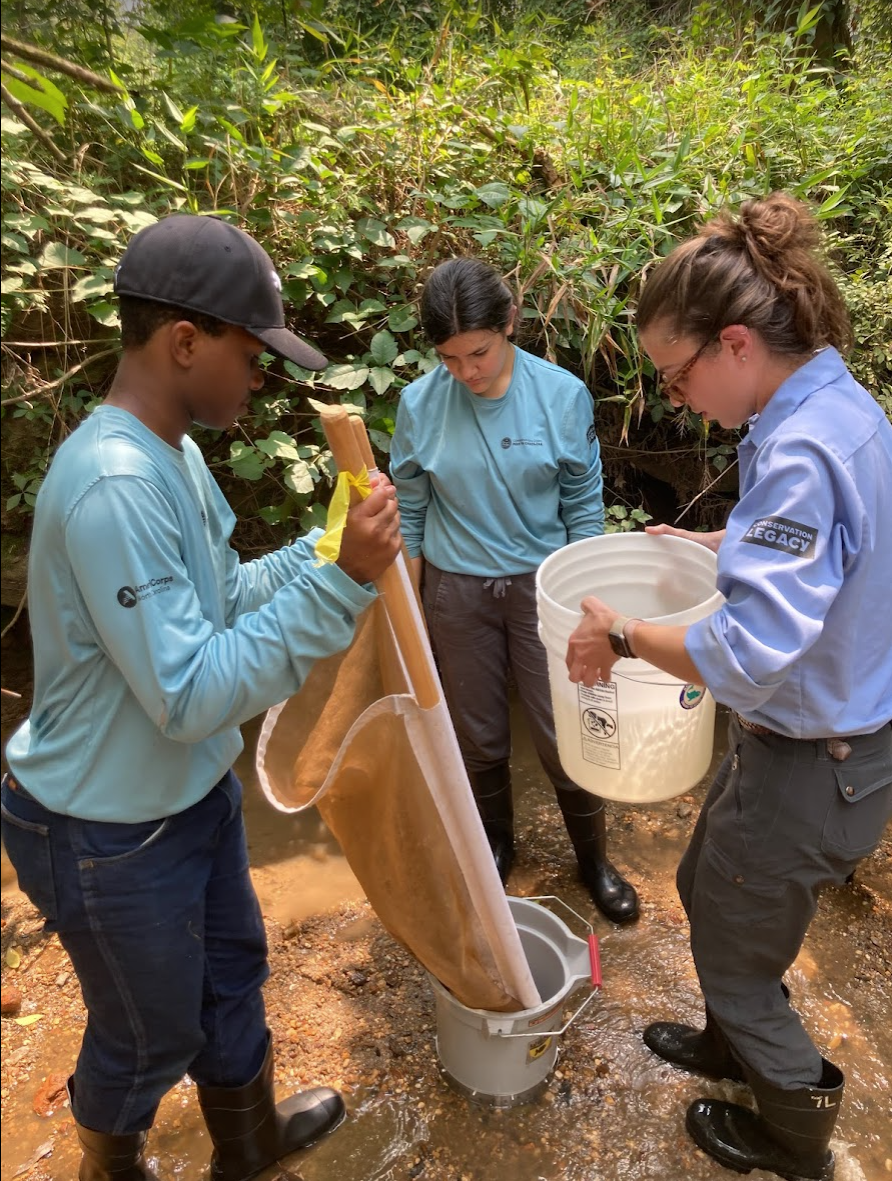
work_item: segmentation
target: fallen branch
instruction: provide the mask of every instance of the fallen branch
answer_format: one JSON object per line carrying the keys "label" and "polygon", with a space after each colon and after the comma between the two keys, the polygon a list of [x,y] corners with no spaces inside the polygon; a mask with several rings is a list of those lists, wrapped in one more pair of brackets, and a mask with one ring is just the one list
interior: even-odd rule
{"label": "fallen branch", "polygon": [[85,68],[30,44],[20,42],[2,33],[0,37],[0,47],[30,62],[64,74],[80,83],[105,92],[117,95],[122,94],[122,88],[111,81]]}
{"label": "fallen branch", "polygon": [[[5,637],[18,620],[27,602],[27,587],[20,600],[16,611],[13,617],[8,624],[4,627],[0,633],[0,638]],[[16,694],[9,690],[3,689],[4,695],[21,696],[20,694]]]}
{"label": "fallen branch", "polygon": [[703,496],[731,470],[737,465],[738,460],[735,458],[729,465],[720,472],[718,476],[714,479],[686,504],[678,515],[673,523],[676,526],[694,504]]}
{"label": "fallen branch", "polygon": [[28,75],[3,59],[0,59],[0,70],[15,79],[30,86],[34,86],[34,78]]}
{"label": "fallen branch", "polygon": [[51,152],[59,162],[66,163],[67,159],[45,130],[37,123],[26,109],[9,91],[4,85],[0,84],[0,97],[13,112]]}
{"label": "fallen branch", "polygon": [[3,407],[42,398],[63,384],[91,363],[99,359],[119,353],[116,347],[97,352],[64,373],[61,377],[33,392],[20,395],[0,401],[0,407]]}

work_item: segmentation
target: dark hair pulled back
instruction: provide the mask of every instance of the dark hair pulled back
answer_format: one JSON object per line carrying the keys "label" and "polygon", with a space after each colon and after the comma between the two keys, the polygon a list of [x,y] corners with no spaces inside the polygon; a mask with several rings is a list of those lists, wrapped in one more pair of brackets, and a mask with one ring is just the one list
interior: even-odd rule
{"label": "dark hair pulled back", "polygon": [[458,257],[442,263],[433,270],[426,281],[421,295],[420,314],[423,330],[433,344],[438,345],[459,334],[479,330],[504,331],[509,324],[515,300],[510,289],[496,270],[481,260],[471,257]]}
{"label": "dark hair pulled back", "polygon": [[775,193],[764,199],[744,202],[736,217],[725,210],[699,228],[697,235],[679,246],[649,274],[638,303],[637,324],[640,331],[664,319],[672,337],[690,336],[703,342],[716,338],[724,327],[737,323],[759,333],[771,353],[803,356],[830,344],[844,352],[851,344],[851,325],[841,296],[820,255],[821,237],[817,221],[805,205],[784,193]]}

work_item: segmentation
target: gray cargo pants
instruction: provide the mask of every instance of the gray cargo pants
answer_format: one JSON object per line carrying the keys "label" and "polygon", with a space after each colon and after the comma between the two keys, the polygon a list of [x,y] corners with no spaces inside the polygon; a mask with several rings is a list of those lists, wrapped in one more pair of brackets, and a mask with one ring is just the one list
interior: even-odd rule
{"label": "gray cargo pants", "polygon": [[825,740],[808,741],[750,734],[732,717],[729,729],[729,751],[710,789],[676,876],[679,894],[690,921],[692,951],[705,1001],[738,1058],[761,1078],[779,1088],[792,1089],[816,1084],[822,1073],[821,1056],[780,988],[781,978],[797,956],[825,885],[844,882],[859,860],[875,849],[892,814],[892,724],[872,734],[848,738],[852,753],[844,762],[831,759]]}
{"label": "gray cargo pants", "polygon": [[556,788],[581,791],[565,774],[558,758],[545,649],[539,638],[534,572],[494,579],[445,572],[425,562],[422,598],[425,614],[447,702],[467,771],[475,774],[509,761],[511,750],[508,673],[511,669],[535,748],[546,775]]}

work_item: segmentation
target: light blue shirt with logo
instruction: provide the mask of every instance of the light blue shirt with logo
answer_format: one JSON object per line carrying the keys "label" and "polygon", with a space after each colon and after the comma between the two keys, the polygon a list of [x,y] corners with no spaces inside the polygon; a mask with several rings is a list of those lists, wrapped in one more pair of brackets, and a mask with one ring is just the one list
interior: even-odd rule
{"label": "light blue shirt with logo", "polygon": [[892,426],[869,394],[853,379],[836,349],[826,347],[780,385],[739,446],[740,499],[730,516],[718,557],[718,586],[727,599],[721,611],[687,629],[686,648],[716,698],[748,718],[790,737],[805,739],[873,732],[892,718]]}
{"label": "light blue shirt with logo", "polygon": [[5,755],[14,775],[38,801],[56,812],[91,820],[137,822],[177,813],[201,799],[231,766],[243,746],[239,724],[298,691],[315,660],[348,647],[358,616],[376,596],[333,565],[315,566],[312,534],[258,560],[243,564],[229,543],[236,520],[192,439],[184,438],[182,451],[170,446],[125,410],[102,405],[60,446],[39,494],[34,519],[29,566],[29,613],[34,645],[34,699],[30,718],[11,738]]}
{"label": "light blue shirt with logo", "polygon": [[398,492],[403,534],[410,557],[421,554],[441,570],[489,578],[533,572],[546,557],[569,542],[604,533],[603,488],[600,451],[593,420],[593,400],[584,383],[565,370],[515,347],[512,377],[506,393],[495,400],[474,395],[442,365],[403,389],[391,449],[390,474]]}

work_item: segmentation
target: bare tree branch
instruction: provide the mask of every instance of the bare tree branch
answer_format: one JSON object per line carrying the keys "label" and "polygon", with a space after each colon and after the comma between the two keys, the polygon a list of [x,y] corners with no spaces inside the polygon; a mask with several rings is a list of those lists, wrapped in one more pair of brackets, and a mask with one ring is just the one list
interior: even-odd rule
{"label": "bare tree branch", "polygon": [[0,84],[0,96],[4,102],[15,114],[46,146],[60,163],[67,163],[67,159],[49,135],[34,119],[26,109],[9,91],[6,87]]}
{"label": "bare tree branch", "polygon": [[119,95],[123,92],[121,88],[111,81],[81,66],[32,45],[20,42],[4,34],[0,34],[0,47],[15,55],[33,63],[64,74],[83,84],[108,93]]}
{"label": "bare tree branch", "polygon": [[119,350],[117,347],[103,350],[93,354],[82,362],[66,371],[62,376],[51,383],[47,384],[32,392],[0,400],[0,406],[4,407],[24,402],[37,400],[46,396],[96,360],[117,354]]}
{"label": "bare tree branch", "polygon": [[35,82],[34,78],[26,74],[5,60],[0,59],[0,70],[15,79],[28,85],[33,87]]}

